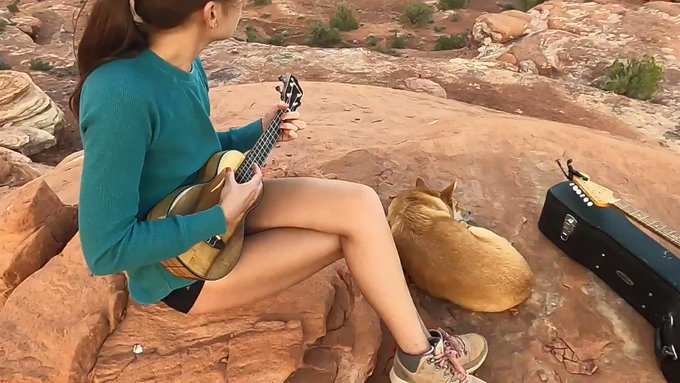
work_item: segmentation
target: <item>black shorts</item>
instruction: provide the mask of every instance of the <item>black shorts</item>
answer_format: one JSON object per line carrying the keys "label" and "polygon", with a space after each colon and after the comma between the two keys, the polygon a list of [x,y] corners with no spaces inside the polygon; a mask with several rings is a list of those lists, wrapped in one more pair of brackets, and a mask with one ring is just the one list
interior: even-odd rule
{"label": "black shorts", "polygon": [[202,289],[204,282],[202,281],[196,281],[196,282],[188,286],[174,290],[164,298],[160,300],[170,307],[185,314],[188,313],[195,303]]}

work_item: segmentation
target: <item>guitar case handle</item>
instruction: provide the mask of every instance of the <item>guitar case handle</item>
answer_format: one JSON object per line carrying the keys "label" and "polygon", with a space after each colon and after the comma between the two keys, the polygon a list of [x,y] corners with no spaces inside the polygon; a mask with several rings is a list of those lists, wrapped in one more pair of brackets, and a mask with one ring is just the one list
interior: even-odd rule
{"label": "guitar case handle", "polygon": [[654,344],[656,356],[664,376],[669,383],[680,383],[680,358],[678,354],[680,350],[674,343],[674,337],[676,339],[674,318],[673,314],[669,313],[663,317],[660,325],[655,328]]}

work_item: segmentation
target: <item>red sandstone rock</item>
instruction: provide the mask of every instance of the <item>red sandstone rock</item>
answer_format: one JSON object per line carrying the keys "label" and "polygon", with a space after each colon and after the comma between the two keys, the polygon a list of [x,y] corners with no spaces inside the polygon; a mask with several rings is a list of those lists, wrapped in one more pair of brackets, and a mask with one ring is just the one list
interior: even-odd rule
{"label": "red sandstone rock", "polygon": [[62,203],[57,196],[43,180],[35,180],[17,190],[16,194],[6,203],[7,207],[0,215],[0,274],[0,308],[4,304],[5,300],[22,281],[39,269],[53,257],[61,251],[77,230],[77,208]]}

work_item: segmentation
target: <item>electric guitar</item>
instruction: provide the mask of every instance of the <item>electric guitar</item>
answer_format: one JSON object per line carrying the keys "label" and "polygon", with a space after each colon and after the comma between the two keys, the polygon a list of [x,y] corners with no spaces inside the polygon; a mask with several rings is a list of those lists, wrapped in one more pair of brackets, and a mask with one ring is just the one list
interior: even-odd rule
{"label": "electric guitar", "polygon": [[680,234],[659,221],[653,219],[647,214],[642,211],[635,208],[619,198],[616,198],[613,191],[592,181],[590,177],[586,174],[578,171],[573,168],[571,158],[567,162],[567,171],[564,170],[558,160],[558,164],[567,178],[573,182],[572,189],[582,200],[588,206],[595,206],[603,208],[614,208],[639,223],[659,236],[680,249]]}
{"label": "electric guitar", "polygon": [[[220,203],[221,191],[225,183],[227,167],[233,169],[235,179],[239,184],[249,181],[253,175],[253,164],[263,165],[280,137],[281,116],[289,111],[295,111],[301,104],[303,92],[296,78],[292,75],[278,76],[284,87],[276,86],[282,100],[288,104],[288,110],[279,111],[271,123],[256,142],[251,150],[245,154],[235,150],[220,151],[214,154],[200,170],[197,179],[194,184],[181,187],[169,194],[153,207],[147,215],[147,220],[159,220],[175,215],[187,215],[206,210]],[[244,222],[246,215],[260,202],[261,194],[251,208],[229,223],[227,232],[222,235],[212,237],[198,243],[181,255],[161,263],[169,272],[178,277],[193,280],[217,280],[227,275],[234,267],[240,257],[244,238]]]}

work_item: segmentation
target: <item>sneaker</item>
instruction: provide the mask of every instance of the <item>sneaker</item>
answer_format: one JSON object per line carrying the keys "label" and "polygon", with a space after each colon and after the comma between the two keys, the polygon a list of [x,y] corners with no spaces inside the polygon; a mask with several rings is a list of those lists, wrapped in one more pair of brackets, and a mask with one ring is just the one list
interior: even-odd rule
{"label": "sneaker", "polygon": [[397,350],[393,366],[390,372],[390,382],[395,383],[485,383],[484,381],[469,374],[479,368],[485,360],[488,353],[488,346],[484,337],[474,333],[457,336],[450,335],[439,329],[430,331],[432,349],[423,355],[413,356],[405,354],[399,350]]}

